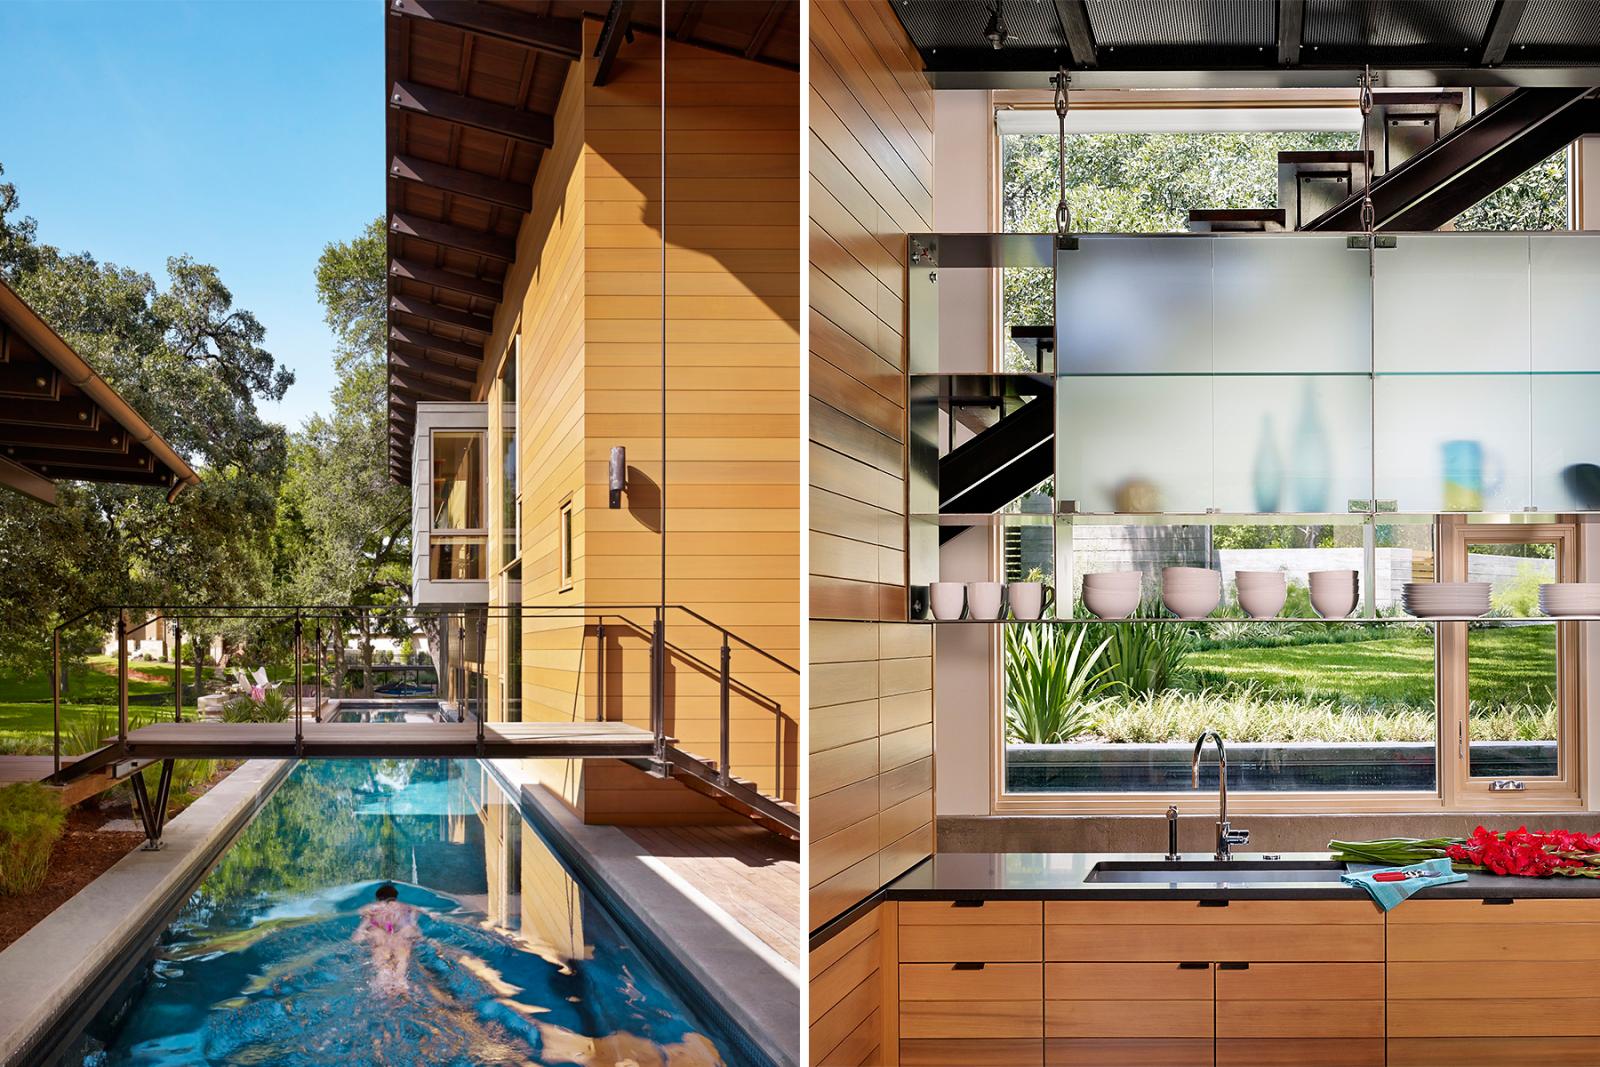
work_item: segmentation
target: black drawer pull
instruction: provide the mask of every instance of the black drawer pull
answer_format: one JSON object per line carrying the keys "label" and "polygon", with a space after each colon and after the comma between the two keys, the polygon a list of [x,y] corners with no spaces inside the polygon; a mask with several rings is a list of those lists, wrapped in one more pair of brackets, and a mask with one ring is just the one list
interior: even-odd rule
{"label": "black drawer pull", "polygon": [[980,908],[984,906],[985,901],[981,900],[957,900],[952,902],[952,907],[959,908]]}
{"label": "black drawer pull", "polygon": [[953,965],[953,970],[958,971],[980,971],[984,969],[986,965],[984,962],[958,962]]}
{"label": "black drawer pull", "polygon": [[1251,965],[1247,962],[1220,962],[1218,965],[1219,970],[1248,970]]}
{"label": "black drawer pull", "polygon": [[1487,906],[1490,905],[1504,905],[1508,906],[1515,903],[1514,898],[1497,898],[1487,898],[1483,899],[1482,904]]}
{"label": "black drawer pull", "polygon": [[1210,965],[1206,962],[1192,961],[1185,961],[1178,964],[1179,969],[1184,970],[1199,970],[1208,969]]}
{"label": "black drawer pull", "polygon": [[1204,899],[1197,902],[1200,907],[1229,907],[1230,901],[1226,900],[1222,900]]}

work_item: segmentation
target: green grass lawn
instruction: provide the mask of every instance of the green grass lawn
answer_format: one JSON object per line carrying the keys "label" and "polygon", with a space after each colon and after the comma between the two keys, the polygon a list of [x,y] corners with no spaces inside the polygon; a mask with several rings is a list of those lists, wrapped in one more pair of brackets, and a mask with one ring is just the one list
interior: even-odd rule
{"label": "green grass lawn", "polygon": [[[1191,652],[1184,663],[1199,684],[1256,685],[1265,692],[1280,696],[1317,695],[1359,703],[1399,703],[1431,707],[1434,701],[1433,639],[1421,627],[1378,640],[1338,644],[1315,644],[1270,648],[1241,647]],[[1487,627],[1471,631],[1469,642],[1469,674],[1472,700],[1475,705],[1546,704],[1554,700],[1556,640],[1555,626],[1542,625],[1522,627]]]}

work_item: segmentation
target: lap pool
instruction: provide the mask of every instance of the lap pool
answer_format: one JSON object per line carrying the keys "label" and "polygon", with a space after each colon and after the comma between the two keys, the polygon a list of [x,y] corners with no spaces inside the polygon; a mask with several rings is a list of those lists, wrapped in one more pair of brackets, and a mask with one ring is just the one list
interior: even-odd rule
{"label": "lap pool", "polygon": [[[67,1062],[101,1065],[558,1064],[681,1067],[765,1062],[693,998],[663,977],[622,922],[562,864],[535,826],[476,761],[310,761],[299,764],[198,886],[159,939],[151,958],[106,1003]],[[403,963],[404,983],[379,981],[373,946],[352,939],[378,884],[394,882],[401,902],[417,909],[420,935]]]}

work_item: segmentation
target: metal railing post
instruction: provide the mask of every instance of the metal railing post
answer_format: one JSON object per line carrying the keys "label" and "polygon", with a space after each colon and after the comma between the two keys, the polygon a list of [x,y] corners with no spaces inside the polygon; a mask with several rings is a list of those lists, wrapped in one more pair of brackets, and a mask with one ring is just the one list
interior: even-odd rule
{"label": "metal railing post", "polygon": [[664,612],[657,608],[653,625],[651,652],[651,727],[655,742],[657,760],[665,760],[665,623]]}
{"label": "metal railing post", "polygon": [[125,742],[128,734],[128,666],[127,643],[127,619],[125,611],[119,613],[117,621],[118,661],[118,737],[120,742]]}
{"label": "metal railing post", "polygon": [[322,701],[322,682],[326,661],[321,623],[319,622],[315,629],[315,643],[317,651],[314,708],[314,720],[320,723],[320,713]]}
{"label": "metal railing post", "polygon": [[60,628],[56,627],[53,632],[52,665],[52,699],[54,742],[53,753],[53,774],[59,774],[61,770],[61,732],[60,709],[61,651],[61,639]]}
{"label": "metal railing post", "polygon": [[718,772],[723,785],[727,785],[731,779],[730,762],[731,743],[730,730],[730,664],[731,652],[727,632],[723,630],[720,658],[720,758]]}
{"label": "metal railing post", "polygon": [[597,624],[597,682],[596,686],[597,698],[597,707],[596,722],[602,722],[606,720],[605,688],[606,676],[606,649],[605,645],[606,629],[602,615]]}
{"label": "metal railing post", "polygon": [[297,757],[303,754],[303,741],[301,700],[300,696],[302,672],[302,652],[301,648],[302,628],[302,618],[297,610],[293,625],[294,655],[294,684],[295,690],[294,699],[295,703],[294,712],[296,753]]}
{"label": "metal railing post", "polygon": [[[175,617],[173,621],[174,677],[174,722],[182,722],[182,691],[183,687],[182,664],[182,635],[181,624]],[[197,692],[197,710],[198,708],[198,690]]]}
{"label": "metal railing post", "polygon": [[481,749],[485,737],[486,701],[486,683],[484,675],[485,665],[485,651],[487,624],[487,608],[480,617],[481,626],[475,626],[478,648],[476,680],[475,686],[476,694],[477,741]]}

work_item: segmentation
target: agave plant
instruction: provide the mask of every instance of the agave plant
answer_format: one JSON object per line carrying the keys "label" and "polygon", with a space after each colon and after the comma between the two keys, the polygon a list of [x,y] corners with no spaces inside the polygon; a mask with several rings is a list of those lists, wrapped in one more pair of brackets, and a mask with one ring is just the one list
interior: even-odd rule
{"label": "agave plant", "polygon": [[1088,633],[1081,627],[1069,638],[1065,628],[1046,625],[1020,625],[1007,628],[1005,643],[1006,665],[1006,731],[1009,742],[1032,744],[1063,743],[1088,731],[1093,724],[1084,706],[1104,693],[1110,685],[1102,658],[1109,641],[1103,641],[1085,655]]}

